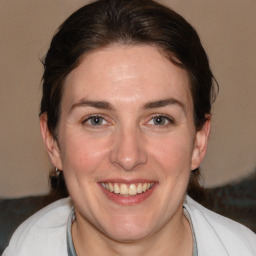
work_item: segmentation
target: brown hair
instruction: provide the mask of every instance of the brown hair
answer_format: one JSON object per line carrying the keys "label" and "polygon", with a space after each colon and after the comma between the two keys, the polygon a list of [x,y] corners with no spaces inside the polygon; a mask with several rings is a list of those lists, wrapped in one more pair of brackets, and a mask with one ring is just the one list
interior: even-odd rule
{"label": "brown hair", "polygon": [[[197,130],[200,130],[211,113],[211,105],[215,98],[214,85],[215,80],[209,66],[208,58],[202,46],[199,38],[193,27],[182,17],[172,10],[152,0],[98,0],[81,8],[70,16],[59,28],[57,32],[54,36],[47,54],[44,60],[43,91],[40,114],[47,113],[48,118],[47,123],[49,130],[56,140],[58,139],[57,128],[60,115],[60,104],[63,91],[63,82],[65,78],[72,70],[78,66],[83,56],[97,49],[116,43],[132,45],[145,44],[156,46],[164,52],[171,62],[186,70],[190,81],[190,88],[193,101],[194,115],[194,123]],[[59,176],[51,175],[51,188],[58,193],[60,197],[68,195],[62,171]],[[190,183],[188,187],[188,192],[192,194],[196,191],[195,187],[199,188],[198,180],[199,170],[194,170],[192,173]]]}

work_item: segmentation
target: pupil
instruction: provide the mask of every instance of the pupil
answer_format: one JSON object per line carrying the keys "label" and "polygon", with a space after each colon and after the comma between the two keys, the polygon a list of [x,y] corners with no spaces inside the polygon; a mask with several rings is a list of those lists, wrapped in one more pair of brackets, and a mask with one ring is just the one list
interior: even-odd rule
{"label": "pupil", "polygon": [[100,124],[101,123],[101,119],[99,117],[95,117],[92,119],[92,123],[96,125]]}
{"label": "pupil", "polygon": [[163,118],[161,117],[156,117],[155,119],[155,123],[158,125],[163,123]]}

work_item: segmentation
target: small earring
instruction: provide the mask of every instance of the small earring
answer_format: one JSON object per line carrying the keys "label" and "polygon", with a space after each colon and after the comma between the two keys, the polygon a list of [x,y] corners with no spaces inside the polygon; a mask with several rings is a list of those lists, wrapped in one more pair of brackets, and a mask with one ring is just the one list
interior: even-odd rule
{"label": "small earring", "polygon": [[60,172],[57,167],[56,169],[55,167],[55,172],[58,177],[60,173]]}

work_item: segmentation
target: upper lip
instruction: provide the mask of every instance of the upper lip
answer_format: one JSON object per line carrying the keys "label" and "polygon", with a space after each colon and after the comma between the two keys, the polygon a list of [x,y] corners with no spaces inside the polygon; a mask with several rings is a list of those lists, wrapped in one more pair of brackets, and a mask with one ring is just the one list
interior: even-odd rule
{"label": "upper lip", "polygon": [[156,183],[156,181],[152,179],[125,179],[115,178],[113,179],[105,179],[98,182],[101,183],[117,183],[128,184],[145,183]]}

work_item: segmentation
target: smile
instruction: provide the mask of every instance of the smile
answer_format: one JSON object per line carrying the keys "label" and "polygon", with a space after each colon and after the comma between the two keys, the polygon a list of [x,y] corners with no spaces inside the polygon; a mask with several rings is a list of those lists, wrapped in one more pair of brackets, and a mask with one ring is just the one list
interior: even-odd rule
{"label": "smile", "polygon": [[103,188],[114,194],[117,194],[123,196],[135,196],[135,195],[143,193],[147,191],[153,187],[154,183],[134,183],[130,184],[120,183],[103,182],[101,183],[100,183]]}

